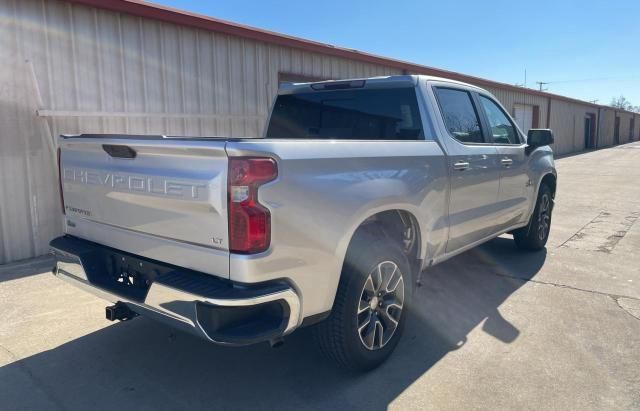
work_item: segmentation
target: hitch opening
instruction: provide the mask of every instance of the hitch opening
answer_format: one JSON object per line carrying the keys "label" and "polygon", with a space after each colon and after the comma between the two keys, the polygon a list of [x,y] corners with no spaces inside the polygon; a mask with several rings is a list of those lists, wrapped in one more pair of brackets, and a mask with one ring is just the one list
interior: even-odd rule
{"label": "hitch opening", "polygon": [[270,343],[271,348],[277,348],[281,347],[284,343],[284,339],[282,337],[278,337],[269,340],[269,345]]}
{"label": "hitch opening", "polygon": [[114,321],[118,320],[121,321],[126,321],[131,319],[137,316],[138,314],[131,310],[129,308],[127,305],[121,302],[118,302],[114,305],[105,307],[105,313],[106,319],[110,321]]}

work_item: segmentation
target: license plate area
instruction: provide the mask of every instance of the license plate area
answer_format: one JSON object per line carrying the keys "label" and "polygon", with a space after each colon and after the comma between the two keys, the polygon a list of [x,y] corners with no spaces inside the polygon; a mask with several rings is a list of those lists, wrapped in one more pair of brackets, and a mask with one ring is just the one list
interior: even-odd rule
{"label": "license plate area", "polygon": [[156,274],[153,269],[149,269],[146,263],[136,258],[115,254],[107,256],[108,262],[107,267],[109,279],[112,287],[120,293],[133,299],[142,301],[145,299],[151,284],[155,280]]}
{"label": "license plate area", "polygon": [[174,270],[166,265],[161,265],[149,260],[123,253],[107,248],[96,248],[89,253],[85,253],[82,257],[82,261],[88,281],[92,284],[133,301],[144,302],[152,283],[159,277]]}

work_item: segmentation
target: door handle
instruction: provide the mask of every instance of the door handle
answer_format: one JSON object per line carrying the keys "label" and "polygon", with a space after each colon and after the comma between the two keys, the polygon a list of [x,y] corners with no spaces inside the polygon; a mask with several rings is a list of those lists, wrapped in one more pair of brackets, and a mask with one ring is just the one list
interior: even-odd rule
{"label": "door handle", "polygon": [[459,161],[453,164],[453,168],[456,170],[463,171],[469,168],[469,163],[464,161]]}
{"label": "door handle", "polygon": [[510,167],[512,165],[513,161],[512,159],[508,158],[504,158],[502,159],[501,160],[501,164],[505,167]]}

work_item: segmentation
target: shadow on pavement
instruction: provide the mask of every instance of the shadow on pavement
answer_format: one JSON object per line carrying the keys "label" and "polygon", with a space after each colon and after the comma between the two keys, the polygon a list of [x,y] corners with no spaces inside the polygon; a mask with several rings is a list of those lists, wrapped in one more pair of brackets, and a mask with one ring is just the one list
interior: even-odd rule
{"label": "shadow on pavement", "polygon": [[[483,331],[506,343],[514,341],[521,333],[499,314],[498,307],[542,267],[546,253],[517,253],[511,239],[499,238],[427,271],[423,274],[423,287],[417,288],[412,318],[394,355],[381,368],[368,374],[358,375],[341,371],[318,355],[313,348],[308,330],[301,330],[288,337],[282,348],[272,349],[265,344],[241,348],[228,348],[212,345],[190,335],[179,333],[145,318],[110,326],[55,348],[15,362],[0,368],[0,384],[5,384],[5,393],[11,393],[1,402],[26,400],[34,392],[32,384],[17,384],[27,374],[46,395],[43,401],[74,409],[90,407],[94,409],[185,408],[243,409],[248,408],[325,408],[329,407],[383,409],[417,379],[448,353],[464,345],[471,330],[482,324]],[[8,408],[14,408],[19,404],[11,403]]]}
{"label": "shadow on pavement", "polygon": [[24,260],[8,264],[0,265],[0,283],[19,279],[34,275],[42,274],[44,272],[51,271],[54,264],[53,257],[46,255],[33,259]]}

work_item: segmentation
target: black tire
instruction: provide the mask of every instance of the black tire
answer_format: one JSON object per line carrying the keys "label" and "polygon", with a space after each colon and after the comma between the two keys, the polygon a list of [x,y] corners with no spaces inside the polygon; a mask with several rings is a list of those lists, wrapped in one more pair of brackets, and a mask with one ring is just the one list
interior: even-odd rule
{"label": "black tire", "polygon": [[[323,354],[344,368],[357,371],[371,370],[385,361],[394,350],[400,338],[406,322],[413,287],[411,266],[400,245],[380,232],[373,231],[361,231],[354,239],[348,250],[331,314],[328,318],[314,327],[314,336]],[[387,286],[378,288],[381,292],[372,292],[376,287],[374,283],[384,284],[386,280]],[[394,292],[377,297],[395,285]],[[389,274],[394,264],[397,269],[393,274]],[[362,324],[373,324],[373,338],[370,327]],[[379,280],[377,275],[379,266],[382,271]],[[401,299],[402,306],[399,310],[397,304]],[[368,278],[374,272],[375,280]],[[402,297],[400,297],[400,282],[402,286]],[[397,326],[393,325],[393,320],[397,320]],[[402,280],[398,280],[398,272]],[[358,331],[362,326],[362,334]],[[380,305],[375,303],[381,301]]]}
{"label": "black tire", "polygon": [[544,248],[548,240],[551,224],[551,219],[553,208],[553,193],[550,187],[545,184],[541,184],[534,211],[527,226],[514,231],[513,235],[517,247],[524,250],[536,251]]}

